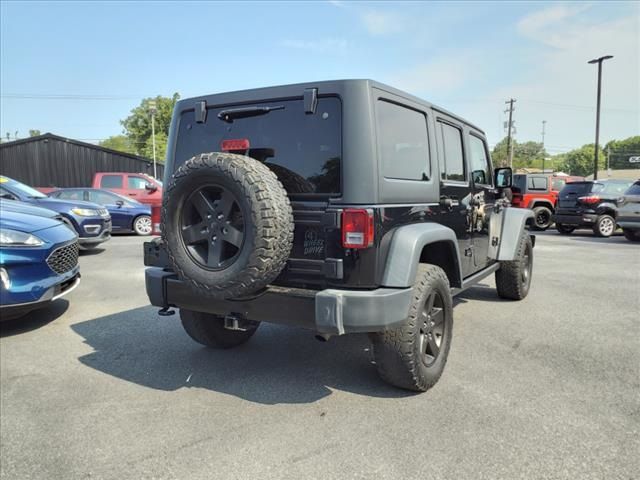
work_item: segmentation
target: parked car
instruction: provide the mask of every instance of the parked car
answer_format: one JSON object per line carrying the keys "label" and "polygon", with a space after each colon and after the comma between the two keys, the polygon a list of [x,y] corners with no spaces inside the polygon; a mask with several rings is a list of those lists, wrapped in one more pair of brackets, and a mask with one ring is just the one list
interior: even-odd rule
{"label": "parked car", "polygon": [[81,249],[92,249],[110,239],[112,226],[109,212],[103,207],[94,203],[78,200],[64,200],[51,198],[32,188],[8,177],[0,176],[0,197],[10,200],[17,200],[57,212],[62,215],[64,222],[73,228],[79,235],[79,244]]}
{"label": "parked car", "polygon": [[50,197],[67,200],[83,200],[104,206],[108,211],[111,217],[112,223],[112,230],[114,233],[133,232],[139,235],[149,235],[152,233],[151,212],[151,206],[143,204],[133,199],[106,190],[87,188],[69,188],[56,190],[49,194]]}
{"label": "parked car", "polygon": [[620,200],[618,204],[618,210],[617,223],[623,230],[625,237],[631,241],[640,241],[640,179],[631,185]]}
{"label": "parked car", "polygon": [[549,228],[553,222],[553,215],[557,207],[558,199],[558,195],[566,183],[576,181],[581,181],[585,178],[580,177],[552,174],[515,174],[513,179],[512,196],[511,202],[514,207],[527,208],[534,210],[534,227],[538,230],[545,230]]}
{"label": "parked car", "polygon": [[125,172],[101,172],[94,175],[92,187],[98,189],[105,189],[136,200],[144,204],[161,206],[162,201],[162,182],[146,174],[142,173],[137,174]]}
{"label": "parked car", "polygon": [[71,291],[79,284],[80,278],[78,262],[78,235],[67,226],[54,218],[18,212],[7,206],[10,202],[1,202],[0,207],[0,320],[8,320],[16,318],[43,307]]}
{"label": "parked car", "polygon": [[554,218],[558,232],[562,234],[570,234],[577,228],[591,228],[596,236],[609,237],[615,232],[618,213],[618,203],[621,197],[633,182],[632,180],[618,180],[602,179],[604,180],[575,182],[567,183],[560,193],[558,205]]}
{"label": "parked car", "polygon": [[17,213],[21,213],[49,218],[64,222],[64,217],[57,212],[45,208],[37,207],[28,203],[23,202],[16,200],[10,200],[0,197],[0,208],[3,211],[9,211]]}
{"label": "parked car", "polygon": [[316,332],[320,339],[350,333],[369,333],[375,362],[382,379],[398,387],[422,392],[435,384],[444,370],[452,339],[454,295],[495,273],[498,296],[518,301],[526,297],[531,286],[534,238],[525,230],[533,211],[510,207],[504,197],[512,179],[511,168],[493,169],[485,134],[477,126],[416,97],[371,80],[346,80],[290,85],[204,96],[180,101],[175,105],[165,172],[170,181],[163,203],[161,238],[145,243],[146,288],[152,305],[162,307],[160,314],[171,314],[169,306],[179,308],[183,328],[196,341],[212,348],[230,348],[248,342],[262,321],[301,326]]}

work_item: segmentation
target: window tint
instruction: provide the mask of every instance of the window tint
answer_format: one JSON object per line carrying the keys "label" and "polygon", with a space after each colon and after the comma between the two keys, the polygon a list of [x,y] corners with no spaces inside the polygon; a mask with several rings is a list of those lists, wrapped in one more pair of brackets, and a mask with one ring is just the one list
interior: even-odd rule
{"label": "window tint", "polygon": [[101,188],[122,188],[122,175],[105,175],[101,178],[101,182],[100,184]]}
{"label": "window tint", "polygon": [[141,177],[137,176],[128,176],[127,179],[128,188],[131,189],[140,189],[144,190],[146,185],[148,182],[147,180]]}
{"label": "window tint", "polygon": [[569,194],[580,194],[589,192],[592,184],[591,182],[570,182],[565,185],[561,192],[562,196]]}
{"label": "window tint", "polygon": [[548,186],[548,181],[547,177],[534,177],[530,176],[528,179],[528,189],[536,191],[546,191]]}
{"label": "window tint", "polygon": [[491,177],[488,156],[486,146],[483,140],[473,135],[470,135],[470,166],[472,173],[472,177],[474,184],[491,185]]}
{"label": "window tint", "polygon": [[463,148],[462,143],[462,132],[457,128],[439,121],[440,132],[443,146],[443,155],[440,160],[440,174],[442,180],[465,181]]}
{"label": "window tint", "polygon": [[627,195],[640,195],[640,183],[635,183],[624,193]]}
{"label": "window tint", "polygon": [[631,182],[604,182],[602,183],[594,183],[591,192],[596,193],[617,194],[621,195],[625,193],[629,186]]}
{"label": "window tint", "polygon": [[[188,159],[200,153],[220,150],[222,140],[247,139],[250,144],[248,155],[263,162],[273,170],[290,194],[339,193],[341,188],[340,174],[342,149],[342,120],[341,100],[336,97],[319,97],[315,114],[306,114],[303,100],[279,100],[253,103],[250,107],[284,107],[262,115],[234,119],[230,124],[219,119],[222,108],[208,108],[206,123],[199,124],[195,122],[193,109],[181,113],[176,144],[175,165],[176,169]],[[228,105],[223,110],[244,107],[248,105]]]}
{"label": "window tint", "polygon": [[64,191],[56,192],[56,197],[62,199],[80,200],[84,200],[83,190],[66,190]]}
{"label": "window tint", "polygon": [[382,164],[383,177],[412,180],[422,180],[423,176],[430,177],[430,164],[426,118],[423,113],[385,101],[379,100],[377,104],[377,121],[380,153]]}
{"label": "window tint", "polygon": [[512,189],[515,191],[522,193],[526,191],[526,175],[521,174],[517,174],[513,176],[513,184]]}
{"label": "window tint", "polygon": [[118,199],[116,196],[110,194],[105,192],[93,191],[89,191],[89,201],[102,205],[114,205]]}

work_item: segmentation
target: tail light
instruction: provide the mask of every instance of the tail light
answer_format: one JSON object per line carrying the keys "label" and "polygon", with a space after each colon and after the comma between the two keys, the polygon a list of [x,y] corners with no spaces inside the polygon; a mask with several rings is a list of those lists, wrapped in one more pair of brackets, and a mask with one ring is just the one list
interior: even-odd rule
{"label": "tail light", "polygon": [[222,140],[221,145],[221,150],[226,152],[233,151],[244,151],[250,149],[250,144],[249,139],[243,138],[245,139],[232,139]]}
{"label": "tail light", "polygon": [[161,205],[152,205],[151,210],[152,231],[152,235],[161,235]]}
{"label": "tail light", "polygon": [[602,199],[597,195],[590,195],[588,196],[582,196],[577,198],[579,202],[587,205],[591,205],[599,203]]}
{"label": "tail light", "polygon": [[363,249],[372,246],[374,241],[374,224],[373,211],[369,209],[345,209],[342,213],[342,246],[345,248]]}

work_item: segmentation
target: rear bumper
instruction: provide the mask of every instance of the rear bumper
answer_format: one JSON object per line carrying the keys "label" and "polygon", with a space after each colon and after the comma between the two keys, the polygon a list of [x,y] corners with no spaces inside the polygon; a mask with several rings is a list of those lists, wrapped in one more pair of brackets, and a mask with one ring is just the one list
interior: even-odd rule
{"label": "rear bumper", "polygon": [[556,213],[553,218],[555,223],[559,223],[564,225],[579,226],[590,226],[594,225],[597,220],[598,216],[597,214],[590,214],[586,213],[580,214],[568,214]]}
{"label": "rear bumper", "polygon": [[145,270],[145,280],[147,293],[152,305],[159,307],[171,306],[224,316],[232,314],[251,320],[290,325],[306,328],[322,333],[338,335],[348,333],[375,332],[400,325],[407,318],[412,294],[412,288],[401,289],[383,288],[363,291],[328,289],[319,291],[271,286],[253,298],[226,300],[217,300],[209,299],[194,291],[174,274],[157,267],[150,267]]}

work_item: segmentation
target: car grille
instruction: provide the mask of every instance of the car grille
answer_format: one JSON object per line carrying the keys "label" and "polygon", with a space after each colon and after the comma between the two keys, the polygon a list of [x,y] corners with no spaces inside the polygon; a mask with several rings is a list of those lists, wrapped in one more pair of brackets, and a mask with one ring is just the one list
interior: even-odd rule
{"label": "car grille", "polygon": [[47,259],[47,264],[55,273],[60,274],[66,273],[76,267],[78,262],[79,249],[78,248],[78,241],[72,243],[54,250]]}

